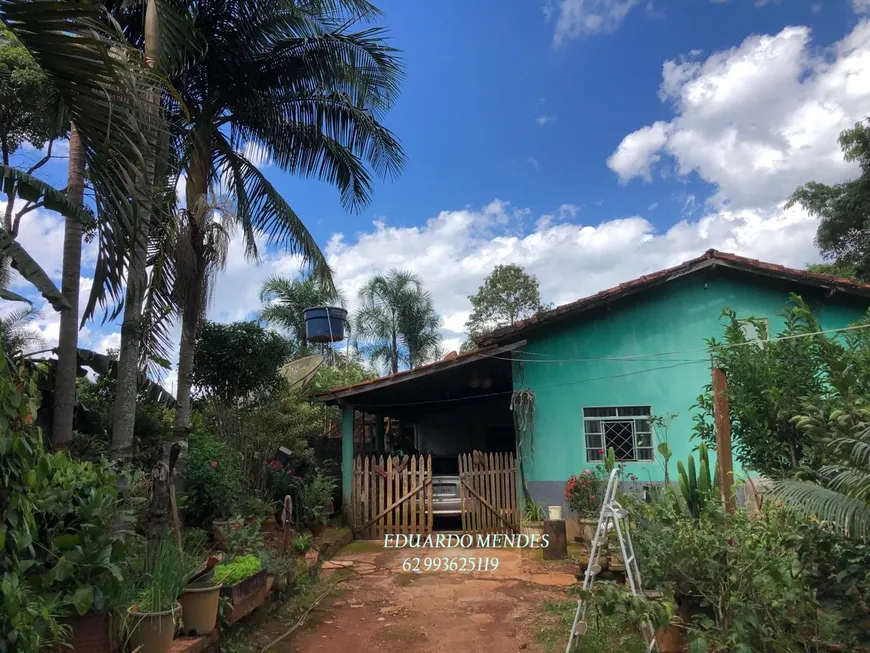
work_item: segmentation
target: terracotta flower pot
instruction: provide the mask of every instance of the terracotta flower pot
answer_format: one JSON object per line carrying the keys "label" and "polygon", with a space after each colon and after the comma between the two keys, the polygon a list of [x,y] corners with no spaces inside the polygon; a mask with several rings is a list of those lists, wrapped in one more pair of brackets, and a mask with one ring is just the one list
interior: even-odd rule
{"label": "terracotta flower pot", "polygon": [[669,624],[658,629],[655,634],[655,639],[660,653],[684,653],[688,650],[683,630],[674,624]]}
{"label": "terracotta flower pot", "polygon": [[194,583],[185,588],[180,598],[182,612],[183,630],[185,634],[206,635],[212,632],[216,624],[220,594],[222,585],[205,582],[200,583]]}
{"label": "terracotta flower pot", "polygon": [[128,610],[128,615],[131,621],[130,632],[131,650],[136,650],[141,646],[137,653],[167,653],[171,647],[175,632],[175,615],[180,609],[180,605],[176,604],[173,609],[154,613],[138,612],[135,605]]}
{"label": "terracotta flower pot", "polygon": [[71,627],[72,633],[71,642],[73,651],[77,653],[110,653],[112,649],[109,625],[109,617],[107,613],[92,613],[81,616],[69,617],[63,621]]}

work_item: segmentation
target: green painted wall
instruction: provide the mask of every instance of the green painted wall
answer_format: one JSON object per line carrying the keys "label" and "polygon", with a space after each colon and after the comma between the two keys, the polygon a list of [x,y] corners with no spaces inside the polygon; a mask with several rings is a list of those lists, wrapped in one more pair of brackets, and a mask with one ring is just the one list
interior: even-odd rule
{"label": "green painted wall", "polygon": [[[719,274],[708,276],[697,274],[615,304],[608,309],[530,334],[522,350],[529,353],[515,356],[527,360],[625,357],[644,353],[685,352],[638,361],[526,362],[514,364],[514,387],[535,390],[534,453],[528,445],[524,453],[526,478],[534,486],[546,489],[548,500],[557,500],[559,488],[550,483],[563,481],[587,467],[583,420],[583,407],[649,405],[654,415],[679,414],[668,430],[667,439],[674,454],[670,466],[671,479],[676,477],[676,459],[685,459],[697,443],[691,440],[692,406],[710,377],[709,357],[704,351],[706,337],[722,338],[723,324],[719,317],[724,306],[734,309],[739,317],[768,317],[772,336],[784,326],[779,315],[788,300],[789,288],[755,277],[727,278]],[[867,306],[846,298],[825,302],[820,295],[813,297],[804,289],[794,288],[816,307],[823,329],[841,328],[861,317]],[[627,474],[635,474],[640,482],[662,481],[665,473],[659,460],[626,463]]]}

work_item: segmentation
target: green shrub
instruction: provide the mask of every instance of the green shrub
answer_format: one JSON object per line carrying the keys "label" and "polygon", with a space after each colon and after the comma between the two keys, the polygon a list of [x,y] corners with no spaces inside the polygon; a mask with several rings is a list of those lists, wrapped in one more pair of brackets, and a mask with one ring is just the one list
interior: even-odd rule
{"label": "green shrub", "polygon": [[259,558],[253,554],[250,554],[236,558],[231,562],[224,564],[220,564],[215,567],[214,574],[214,582],[227,585],[231,585],[239,582],[259,572],[262,568],[262,564]]}
{"label": "green shrub", "polygon": [[201,427],[195,427],[189,438],[189,452],[185,477],[185,493],[182,499],[182,504],[187,522],[192,525],[209,526],[213,520],[226,518],[237,512],[244,497],[246,488],[239,464],[238,453],[225,443],[217,439]]}
{"label": "green shrub", "polygon": [[718,502],[707,501],[697,520],[689,514],[673,489],[668,487],[662,497],[648,504],[628,499],[634,524],[633,540],[644,581],[648,589],[659,589],[673,594],[682,616],[687,622],[693,651],[720,651],[785,653],[805,651],[808,643],[823,641],[831,635],[831,621],[822,615],[813,589],[805,578],[792,572],[800,565],[794,550],[796,525],[790,516],[770,505],[754,520],[742,509],[729,518]]}
{"label": "green shrub", "polygon": [[314,475],[303,484],[299,491],[299,500],[304,521],[309,524],[326,524],[328,517],[328,505],[337,487],[336,480],[321,470],[317,470]]}

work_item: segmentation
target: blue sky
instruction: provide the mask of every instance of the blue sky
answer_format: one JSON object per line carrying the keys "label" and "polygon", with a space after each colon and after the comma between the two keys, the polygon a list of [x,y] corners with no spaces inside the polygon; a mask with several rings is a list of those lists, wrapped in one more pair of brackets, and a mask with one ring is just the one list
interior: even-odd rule
{"label": "blue sky", "polygon": [[[539,277],[546,301],[565,302],[698,255],[710,246],[800,268],[818,258],[812,243],[816,222],[797,208],[786,211],[781,207],[793,187],[812,179],[833,183],[855,176],[855,168],[843,162],[835,139],[842,129],[865,117],[870,100],[870,0],[550,0],[546,2],[494,0],[427,2],[380,0],[393,45],[403,51],[406,74],[401,96],[386,122],[403,143],[409,161],[400,179],[377,183],[372,204],[354,216],[342,210],[336,191],[318,182],[292,179],[264,161],[261,167],[301,215],[328,256],[350,300],[367,277],[396,265],[420,273],[443,317],[446,346],[458,346],[469,307],[466,300],[496,263],[518,262]],[[256,311],[258,287],[269,274],[296,274],[299,261],[269,250],[258,267],[246,262],[235,244],[209,315],[218,320],[243,319]],[[62,229],[56,215],[34,214],[20,238],[52,274],[59,275]],[[90,324],[83,334],[83,342],[101,350],[117,342],[117,325]],[[62,186],[66,162],[61,157],[44,169],[45,176]],[[56,336],[56,318],[47,311],[40,325],[50,345]],[[89,252],[82,275],[92,275],[93,251]]]}

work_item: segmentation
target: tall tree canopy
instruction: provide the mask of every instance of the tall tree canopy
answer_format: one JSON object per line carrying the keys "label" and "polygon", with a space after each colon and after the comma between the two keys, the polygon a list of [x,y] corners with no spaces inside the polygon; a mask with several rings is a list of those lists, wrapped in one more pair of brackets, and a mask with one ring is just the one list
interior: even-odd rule
{"label": "tall tree canopy", "polygon": [[408,271],[394,269],[385,275],[378,275],[369,280],[360,291],[360,306],[355,317],[355,336],[371,359],[382,365],[384,369],[392,373],[398,372],[400,365],[414,367],[437,358],[440,354],[440,319],[436,312],[430,294],[424,290],[420,278]]}
{"label": "tall tree canopy", "polygon": [[843,132],[838,139],[846,161],[857,162],[861,170],[860,177],[834,186],[812,181],[795,190],[786,206],[800,204],[811,214],[822,219],[815,238],[822,255],[831,263],[813,266],[814,271],[866,281],[870,280],[870,199],[870,118]]}
{"label": "tall tree canopy", "polygon": [[217,398],[230,404],[249,399],[257,394],[270,392],[280,387],[282,380],[279,369],[291,356],[292,348],[289,342],[278,334],[267,330],[255,322],[241,322],[223,324],[206,321],[201,325],[196,341],[196,353],[193,377],[195,385],[204,395]]}
{"label": "tall tree canopy", "polygon": [[538,279],[534,275],[528,274],[519,264],[497,265],[486,278],[475,294],[468,297],[472,305],[472,312],[466,324],[466,328],[472,337],[500,326],[508,325],[548,308],[541,303]]}

